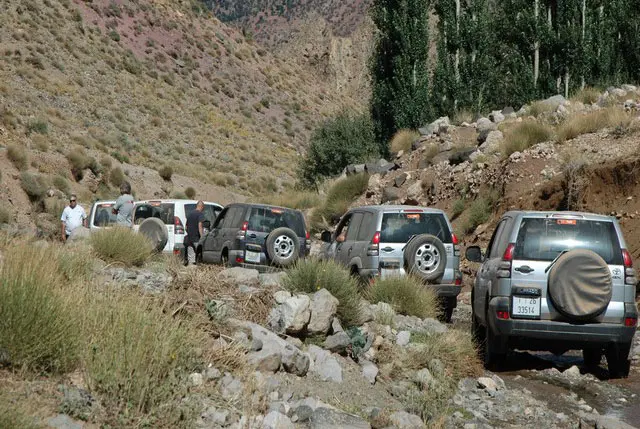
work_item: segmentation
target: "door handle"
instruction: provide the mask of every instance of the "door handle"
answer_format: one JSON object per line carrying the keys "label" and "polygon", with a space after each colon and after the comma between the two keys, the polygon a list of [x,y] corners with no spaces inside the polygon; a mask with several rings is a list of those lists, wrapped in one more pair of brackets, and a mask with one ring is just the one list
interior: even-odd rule
{"label": "door handle", "polygon": [[249,238],[256,238],[257,237],[256,234],[253,234],[249,235]]}
{"label": "door handle", "polygon": [[534,269],[526,265],[525,265],[523,266],[522,266],[514,268],[515,271],[520,272],[524,274],[527,274],[532,272],[535,271]]}
{"label": "door handle", "polygon": [[348,254],[349,256],[352,250],[352,247],[348,249]]}

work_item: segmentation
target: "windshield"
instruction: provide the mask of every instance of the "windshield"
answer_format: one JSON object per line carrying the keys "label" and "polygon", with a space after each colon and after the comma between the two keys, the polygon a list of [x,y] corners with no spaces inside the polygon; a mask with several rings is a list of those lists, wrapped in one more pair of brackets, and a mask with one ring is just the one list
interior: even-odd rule
{"label": "windshield", "polygon": [[608,264],[617,265],[623,265],[621,248],[613,222],[572,219],[524,218],[520,227],[514,252],[514,259],[529,260],[552,261],[564,250],[585,249],[593,251],[602,257]]}
{"label": "windshield", "polygon": [[93,226],[99,227],[103,227],[111,225],[116,223],[117,215],[112,213],[114,203],[103,203],[101,204],[97,204],[94,209],[95,213],[93,220]]}
{"label": "windshield", "polygon": [[162,220],[165,225],[174,225],[174,203],[157,203],[151,202],[139,205],[135,208],[134,219],[134,223],[137,225],[141,224],[145,219],[154,217]]}
{"label": "windshield", "polygon": [[435,236],[444,243],[452,243],[452,236],[445,218],[443,214],[439,213],[384,213],[382,221],[380,241],[384,243],[407,243],[412,236],[423,234],[429,234]]}
{"label": "windshield", "polygon": [[277,228],[284,227],[290,228],[296,233],[298,237],[305,237],[305,226],[304,219],[301,213],[296,211],[277,208],[253,207],[248,222],[248,227],[249,231],[268,233]]}

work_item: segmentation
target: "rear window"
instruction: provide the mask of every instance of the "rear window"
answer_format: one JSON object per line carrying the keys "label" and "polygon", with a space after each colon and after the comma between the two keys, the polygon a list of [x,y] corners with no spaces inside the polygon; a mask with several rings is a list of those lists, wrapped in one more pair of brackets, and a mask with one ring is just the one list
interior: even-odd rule
{"label": "rear window", "polygon": [[106,203],[102,204],[99,204],[94,207],[95,213],[93,220],[93,226],[102,227],[109,226],[116,223],[117,215],[112,213],[113,208],[114,204],[110,203]]}
{"label": "rear window", "polygon": [[430,234],[435,236],[445,243],[452,243],[452,236],[445,218],[443,214],[439,213],[383,213],[380,241],[386,243],[407,243],[412,236],[423,234]]}
{"label": "rear window", "polygon": [[[204,210],[203,212],[205,220],[209,220],[212,226],[215,220],[222,210],[222,209],[210,204],[205,204]],[[184,206],[185,212],[185,216],[188,217],[191,212],[196,209],[196,203],[192,204],[185,204]]]}
{"label": "rear window", "polygon": [[598,221],[574,219],[542,218],[524,218],[520,226],[513,257],[520,260],[530,260],[553,261],[562,251],[576,249],[587,249],[593,251],[602,257],[609,265],[623,265],[622,252],[613,221]]}
{"label": "rear window", "polygon": [[135,207],[134,216],[134,223],[137,225],[141,224],[145,219],[154,217],[162,220],[165,225],[173,225],[174,223],[175,203],[155,203],[151,202],[149,203],[145,203]]}
{"label": "rear window", "polygon": [[305,226],[304,219],[301,213],[296,211],[286,209],[272,208],[255,207],[251,209],[248,226],[249,231],[268,233],[277,228],[286,227],[291,229],[300,237],[305,237]]}

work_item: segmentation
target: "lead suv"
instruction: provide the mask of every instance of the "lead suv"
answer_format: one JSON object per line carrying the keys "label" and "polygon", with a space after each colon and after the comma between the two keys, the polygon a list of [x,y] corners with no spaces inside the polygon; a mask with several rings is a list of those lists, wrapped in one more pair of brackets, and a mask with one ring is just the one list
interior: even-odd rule
{"label": "lead suv", "polygon": [[628,376],[629,370],[629,353],[637,323],[638,313],[635,301],[636,275],[619,225],[615,218],[587,213],[513,211],[505,214],[498,224],[489,243],[486,255],[482,255],[479,247],[469,247],[466,252],[467,260],[483,263],[477,273],[472,295],[472,332],[480,343],[486,366],[493,366],[503,360],[509,348],[546,351],[561,354],[572,349],[582,349],[586,366],[597,366],[605,353],[611,378]]}
{"label": "lead suv", "polygon": [[196,250],[196,254],[199,261],[209,263],[221,263],[236,266],[250,266],[256,268],[263,266],[277,265],[283,267],[292,265],[295,261],[308,255],[310,250],[310,243],[305,221],[302,212],[288,208],[259,204],[238,203],[227,206],[218,216],[210,231],[199,242]]}
{"label": "lead suv", "polygon": [[462,277],[459,267],[459,254],[458,241],[443,210],[412,206],[391,206],[384,205],[359,207],[349,210],[341,219],[334,234],[327,231],[322,233],[322,240],[328,243],[322,257],[334,259],[349,268],[352,273],[370,281],[378,277],[401,276],[411,273],[419,277],[432,288],[440,298],[444,308],[444,318],[449,321],[461,289]]}

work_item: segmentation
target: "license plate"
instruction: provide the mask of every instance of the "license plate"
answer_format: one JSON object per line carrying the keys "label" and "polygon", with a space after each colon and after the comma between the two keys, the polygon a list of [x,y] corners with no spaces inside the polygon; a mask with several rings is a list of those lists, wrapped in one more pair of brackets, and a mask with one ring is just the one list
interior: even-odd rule
{"label": "license plate", "polygon": [[532,318],[540,316],[540,297],[522,297],[514,296],[512,303],[512,315],[522,317],[532,317]]}
{"label": "license plate", "polygon": [[260,263],[260,253],[258,252],[246,251],[245,257],[245,261],[248,262],[256,263]]}

